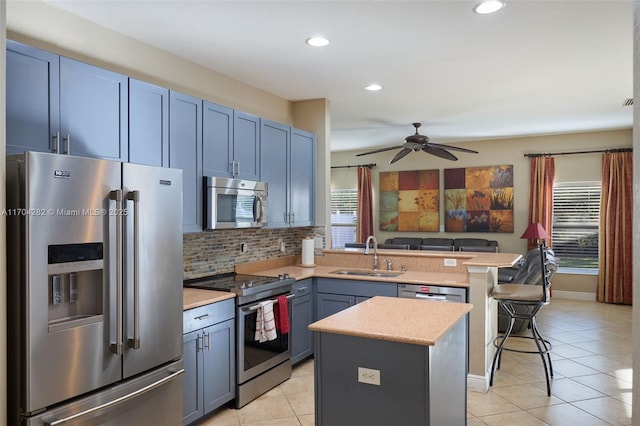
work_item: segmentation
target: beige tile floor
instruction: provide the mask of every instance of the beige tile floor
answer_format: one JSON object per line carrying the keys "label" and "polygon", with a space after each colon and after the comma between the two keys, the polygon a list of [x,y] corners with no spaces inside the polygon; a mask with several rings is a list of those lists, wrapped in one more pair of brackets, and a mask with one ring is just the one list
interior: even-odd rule
{"label": "beige tile floor", "polygon": [[[509,426],[548,425],[555,426],[578,425],[631,425],[632,364],[631,307],[560,299],[555,299],[539,313],[538,322],[542,335],[553,343],[552,356],[554,374],[551,397],[547,397],[543,368],[539,356],[505,351],[500,371],[496,373],[494,384],[487,394],[472,392],[467,393],[467,414],[469,426]],[[295,367],[291,379],[239,410],[223,408],[199,423],[198,426],[253,425],[314,425],[313,360],[308,360]]]}

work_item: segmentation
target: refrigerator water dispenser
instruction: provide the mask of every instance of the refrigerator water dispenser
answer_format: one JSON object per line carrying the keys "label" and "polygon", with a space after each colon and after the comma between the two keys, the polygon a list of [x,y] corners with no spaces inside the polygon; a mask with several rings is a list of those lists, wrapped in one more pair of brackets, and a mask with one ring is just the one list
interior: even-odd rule
{"label": "refrigerator water dispenser", "polygon": [[102,243],[84,243],[82,244],[52,245],[48,246],[48,262],[50,302],[49,307],[49,332],[54,332],[97,322],[103,320],[103,274],[104,264]]}

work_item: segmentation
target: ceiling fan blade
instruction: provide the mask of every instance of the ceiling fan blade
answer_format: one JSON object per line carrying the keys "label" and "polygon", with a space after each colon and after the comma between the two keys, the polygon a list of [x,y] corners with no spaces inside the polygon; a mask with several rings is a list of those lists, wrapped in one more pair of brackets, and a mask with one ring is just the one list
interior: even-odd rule
{"label": "ceiling fan blade", "polygon": [[402,148],[402,146],[396,146],[392,147],[384,148],[367,152],[358,154],[356,154],[356,156],[360,156],[384,152],[397,149]]}
{"label": "ceiling fan blade", "polygon": [[444,145],[443,144],[431,143],[430,141],[429,145],[435,147],[450,150],[469,153],[478,153],[478,151],[473,150],[465,148],[461,148],[456,146]]}
{"label": "ceiling fan blade", "polygon": [[441,158],[450,160],[455,161],[457,161],[457,157],[445,150],[445,149],[429,144],[430,145],[426,145],[421,149],[424,151],[435,156],[437,156]]}
{"label": "ceiling fan blade", "polygon": [[390,160],[389,164],[392,164],[396,162],[404,157],[411,152],[412,152],[412,150],[407,148],[404,148],[399,152]]}

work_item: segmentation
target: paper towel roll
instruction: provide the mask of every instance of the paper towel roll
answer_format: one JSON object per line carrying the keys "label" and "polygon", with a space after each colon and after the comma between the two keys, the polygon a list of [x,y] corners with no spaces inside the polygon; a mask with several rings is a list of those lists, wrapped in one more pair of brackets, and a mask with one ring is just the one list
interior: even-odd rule
{"label": "paper towel roll", "polygon": [[306,238],[302,240],[302,248],[301,265],[304,267],[308,267],[315,266],[314,261],[314,240],[311,238]]}

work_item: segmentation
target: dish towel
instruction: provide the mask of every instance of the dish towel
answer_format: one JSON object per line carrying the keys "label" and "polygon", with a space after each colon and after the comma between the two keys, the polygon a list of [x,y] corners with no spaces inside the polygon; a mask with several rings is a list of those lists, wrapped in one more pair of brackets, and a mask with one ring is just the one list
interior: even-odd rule
{"label": "dish towel", "polygon": [[288,300],[285,295],[277,296],[276,305],[274,308],[274,314],[277,333],[285,334],[290,331],[290,326],[288,308]]}
{"label": "dish towel", "polygon": [[273,301],[269,300],[259,303],[257,310],[255,339],[260,343],[276,339],[277,335],[275,327],[275,323],[273,311]]}

